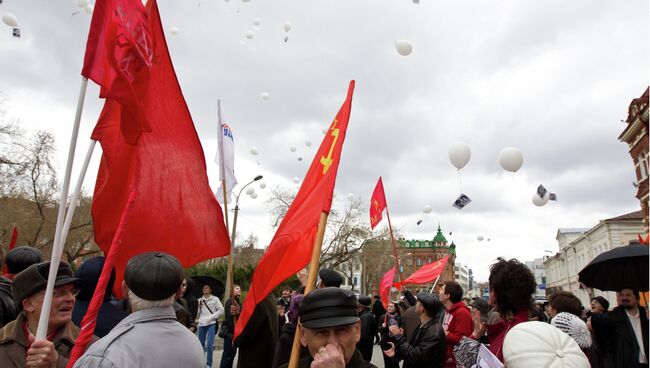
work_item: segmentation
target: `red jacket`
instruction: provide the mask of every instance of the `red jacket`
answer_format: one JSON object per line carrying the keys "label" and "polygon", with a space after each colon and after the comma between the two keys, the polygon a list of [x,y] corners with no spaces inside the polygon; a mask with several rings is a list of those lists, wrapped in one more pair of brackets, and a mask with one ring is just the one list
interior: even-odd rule
{"label": "red jacket", "polygon": [[457,367],[453,353],[453,349],[460,341],[463,336],[470,336],[473,331],[473,321],[469,309],[463,301],[459,301],[451,306],[448,310],[444,318],[448,323],[446,339],[447,343],[447,349],[445,367]]}
{"label": "red jacket", "polygon": [[502,349],[504,340],[506,335],[511,328],[520,323],[528,321],[528,310],[523,310],[516,313],[510,321],[501,321],[490,325],[486,324],[488,339],[490,344],[489,349],[502,363],[503,361],[503,353]]}

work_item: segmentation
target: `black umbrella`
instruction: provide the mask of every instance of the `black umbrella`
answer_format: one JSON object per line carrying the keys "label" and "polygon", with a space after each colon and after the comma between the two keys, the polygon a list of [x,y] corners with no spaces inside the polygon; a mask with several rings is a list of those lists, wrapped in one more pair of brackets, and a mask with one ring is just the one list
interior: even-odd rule
{"label": "black umbrella", "polygon": [[202,290],[204,285],[209,285],[212,290],[212,295],[222,298],[225,291],[225,287],[223,283],[213,277],[205,275],[198,275],[189,277],[194,280],[196,284],[192,292],[195,297],[199,298],[203,295]]}
{"label": "black umbrella", "polygon": [[648,245],[629,245],[627,246],[617,247],[609,251],[602,253],[589,263],[583,270],[579,272],[579,281],[587,286],[599,289],[605,291],[619,291],[625,288],[629,288],[638,291],[649,291],[649,257],[649,249]]}

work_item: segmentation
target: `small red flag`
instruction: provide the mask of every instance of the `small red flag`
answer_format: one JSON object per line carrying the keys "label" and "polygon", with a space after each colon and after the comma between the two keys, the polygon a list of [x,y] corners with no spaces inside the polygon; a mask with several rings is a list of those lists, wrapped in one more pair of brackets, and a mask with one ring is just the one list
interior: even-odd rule
{"label": "small red flag", "polygon": [[351,80],[346,99],[328,130],[296,196],[278,228],[265,253],[255,269],[249,291],[242,308],[241,314],[235,326],[234,339],[241,334],[244,328],[251,317],[255,307],[259,303],[277,286],[289,277],[305,267],[311,258],[321,213],[330,211],[337,172],[350,114],[355,82]]}
{"label": "small red flag", "polygon": [[435,262],[430,264],[426,264],[400,283],[398,282],[393,285],[398,288],[403,285],[412,284],[425,284],[429,282],[433,281],[440,276],[444,269],[446,265],[448,260],[448,256],[447,256]]}
{"label": "small red flag", "polygon": [[373,192],[369,209],[370,213],[370,218],[371,228],[374,229],[378,223],[382,220],[382,213],[386,206],[386,200],[383,185],[382,178],[380,177]]}
{"label": "small red flag", "polygon": [[17,239],[18,233],[17,228],[15,224],[13,227],[11,239],[9,245],[9,250],[11,250],[15,248],[17,241]]}
{"label": "small red flag", "polygon": [[[149,0],[145,9],[140,0],[97,0],[91,25],[83,73],[101,85],[107,100],[91,137],[101,143],[103,150],[92,203],[92,212],[96,242],[107,255],[131,191],[138,192],[138,201],[134,204],[127,227],[123,231],[121,249],[115,260],[116,278],[114,291],[118,296],[124,269],[130,257],[146,251],[159,251],[168,253],[178,258],[185,268],[204,260],[227,255],[231,247],[221,209],[209,186],[203,151],[175,74],[166,43],[156,1]],[[140,130],[143,116],[151,123],[151,131],[144,133]],[[135,105],[139,110],[133,111]]]}
{"label": "small red flag", "polygon": [[649,244],[650,236],[650,235],[646,236],[645,240],[641,235],[642,234],[638,234],[638,239],[640,244]]}
{"label": "small red flag", "polygon": [[380,283],[380,287],[379,291],[382,303],[386,309],[388,305],[389,301],[389,295],[393,282],[395,274],[395,267],[393,267],[383,275]]}

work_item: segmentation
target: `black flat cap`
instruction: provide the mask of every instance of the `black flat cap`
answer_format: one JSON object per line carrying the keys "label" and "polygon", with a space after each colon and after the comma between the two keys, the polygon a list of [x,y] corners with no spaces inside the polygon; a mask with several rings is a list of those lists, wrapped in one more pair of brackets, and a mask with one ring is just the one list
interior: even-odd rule
{"label": "black flat cap", "polygon": [[358,298],[358,303],[365,306],[370,306],[371,302],[371,298],[365,295],[360,295]]}
{"label": "black flat cap", "polygon": [[24,270],[33,264],[42,263],[43,255],[39,249],[29,246],[22,246],[13,249],[8,252],[6,256],[5,261],[9,273],[16,274]]}
{"label": "black flat cap", "polygon": [[344,280],[342,275],[335,271],[330,269],[321,269],[318,274],[321,281],[322,286],[327,287],[340,287]]}
{"label": "black flat cap", "polygon": [[124,278],[125,282],[129,289],[139,297],[143,299],[154,301],[165,299],[171,296],[178,291],[184,278],[183,269],[178,259],[168,254],[160,252],[147,252],[135,256],[130,259],[125,270]]}
{"label": "black flat cap", "polygon": [[314,290],[303,298],[300,309],[300,319],[301,323],[304,327],[313,329],[348,325],[356,323],[359,319],[357,309],[358,304],[356,296],[351,292],[335,287],[328,287],[320,289]]}
{"label": "black flat cap", "polygon": [[443,307],[437,295],[432,294],[427,292],[421,292],[417,294],[417,301],[420,302],[431,317],[436,317]]}
{"label": "black flat cap", "polygon": [[604,297],[600,296],[596,296],[591,299],[591,301],[595,300],[606,310],[610,309],[609,308],[609,303]]}
{"label": "black flat cap", "polygon": [[[46,288],[49,274],[50,261],[31,265],[27,268],[15,276],[13,281],[12,288],[13,297],[17,307],[21,310],[23,300]],[[56,275],[54,287],[71,283],[76,283],[78,279],[74,278],[72,270],[68,263],[61,261]]]}

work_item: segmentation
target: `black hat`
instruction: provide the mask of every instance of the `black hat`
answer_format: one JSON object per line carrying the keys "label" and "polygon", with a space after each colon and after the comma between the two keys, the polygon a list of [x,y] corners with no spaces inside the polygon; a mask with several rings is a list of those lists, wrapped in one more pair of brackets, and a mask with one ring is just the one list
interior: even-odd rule
{"label": "black hat", "polygon": [[329,269],[321,269],[318,274],[321,280],[321,285],[324,287],[340,287],[344,280],[342,276],[337,272],[333,270]]}
{"label": "black hat", "polygon": [[[13,297],[17,307],[22,310],[22,301],[47,287],[47,282],[49,274],[50,261],[32,265],[16,275],[13,280],[12,289]],[[73,277],[72,269],[68,263],[61,261],[56,276],[54,286],[58,286],[76,282],[79,280]]]}
{"label": "black hat", "polygon": [[7,266],[8,271],[12,274],[16,274],[24,270],[30,266],[34,264],[42,262],[43,256],[42,252],[38,249],[30,246],[23,246],[12,249],[8,252],[6,256],[5,262]]}
{"label": "black hat", "polygon": [[367,296],[363,295],[360,295],[358,298],[358,303],[365,306],[369,306],[371,303],[371,298]]}
{"label": "black hat", "polygon": [[591,301],[595,300],[607,311],[609,308],[609,303],[604,297],[600,296],[596,296],[591,299]]}
{"label": "black hat", "polygon": [[303,326],[307,328],[322,328],[348,325],[356,323],[359,319],[357,309],[357,299],[354,293],[339,288],[331,287],[328,287],[320,289],[314,290],[304,297],[300,307],[300,320]]}
{"label": "black hat", "polygon": [[431,317],[436,317],[442,308],[443,307],[437,295],[432,294],[427,292],[421,292],[417,294],[417,300],[420,302]]}
{"label": "black hat", "polygon": [[146,300],[155,301],[165,299],[171,296],[179,290],[183,280],[183,269],[178,259],[168,254],[160,252],[147,252],[135,256],[130,259],[126,267],[124,275],[124,279],[129,289],[139,297]]}

